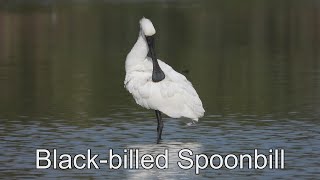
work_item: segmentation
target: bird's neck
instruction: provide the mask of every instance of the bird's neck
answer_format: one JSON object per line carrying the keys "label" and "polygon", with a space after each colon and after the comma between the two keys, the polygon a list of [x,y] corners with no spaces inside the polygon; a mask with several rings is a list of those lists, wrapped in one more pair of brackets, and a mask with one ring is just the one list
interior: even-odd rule
{"label": "bird's neck", "polygon": [[131,67],[133,67],[138,64],[143,62],[147,56],[148,52],[148,46],[144,36],[143,36],[142,32],[140,32],[137,40],[135,44],[127,56],[126,61],[126,68],[127,72],[130,68]]}
{"label": "bird's neck", "polygon": [[132,56],[136,58],[138,58],[142,60],[143,60],[147,57],[148,51],[148,46],[144,36],[140,33],[137,40],[135,44],[128,55],[128,56]]}

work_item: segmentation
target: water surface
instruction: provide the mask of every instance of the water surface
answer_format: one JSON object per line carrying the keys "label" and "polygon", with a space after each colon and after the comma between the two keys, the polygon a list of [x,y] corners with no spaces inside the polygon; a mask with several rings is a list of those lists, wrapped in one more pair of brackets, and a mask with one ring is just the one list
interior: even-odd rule
{"label": "water surface", "polygon": [[[0,3],[0,161],[1,178],[20,179],[32,178],[45,179],[103,179],[107,178],[156,179],[222,178],[228,179],[241,178],[258,178],[269,179],[278,178],[291,179],[318,178],[320,170],[319,156],[320,138],[320,53],[319,1],[242,1],[231,0],[227,1],[115,1],[74,1],[66,3],[61,1],[4,1]],[[136,40],[139,28],[138,21],[143,16],[151,18],[157,30],[156,45],[158,57],[186,76],[193,84],[203,102],[206,113],[196,126],[187,126],[188,120],[164,117],[165,124],[162,144],[156,146],[156,120],[153,111],[138,107],[131,96],[123,87],[125,58]],[[85,153],[88,148],[104,156],[111,147],[118,153],[125,148],[139,148],[142,153],[159,154],[166,148],[170,151],[170,168],[166,170],[111,170],[107,169],[61,170],[35,170],[35,152],[37,148],[57,149],[62,153]],[[265,153],[270,149],[285,149],[285,170],[225,169],[218,170],[208,169],[201,171],[200,175],[194,175],[194,169],[182,170],[176,165],[178,151],[183,148],[193,149],[194,153],[219,154],[235,154],[252,153],[254,149],[259,149]]]}

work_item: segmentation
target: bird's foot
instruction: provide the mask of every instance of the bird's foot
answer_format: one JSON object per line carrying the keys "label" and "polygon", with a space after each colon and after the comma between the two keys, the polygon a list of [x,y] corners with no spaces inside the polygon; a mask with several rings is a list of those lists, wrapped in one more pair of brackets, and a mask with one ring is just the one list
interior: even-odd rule
{"label": "bird's foot", "polygon": [[186,125],[190,127],[191,126],[192,127],[193,126],[197,126],[197,125],[195,121],[192,121],[186,124]]}
{"label": "bird's foot", "polygon": [[162,139],[159,135],[157,138],[157,144],[160,144],[160,142]]}

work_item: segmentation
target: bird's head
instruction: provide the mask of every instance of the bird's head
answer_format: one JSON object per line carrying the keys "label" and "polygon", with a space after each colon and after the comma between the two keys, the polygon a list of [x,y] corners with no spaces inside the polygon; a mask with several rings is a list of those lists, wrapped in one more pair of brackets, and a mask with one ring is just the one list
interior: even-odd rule
{"label": "bird's head", "polygon": [[154,82],[158,82],[162,81],[165,77],[165,75],[158,63],[155,51],[155,40],[154,35],[156,32],[156,31],[151,21],[148,19],[144,17],[140,20],[140,27],[141,29],[140,34],[141,32],[144,36],[148,46],[149,50],[149,54],[152,60],[153,64],[153,68],[152,81]]}
{"label": "bird's head", "polygon": [[151,36],[153,36],[156,32],[156,31],[151,21],[148,19],[144,17],[140,20],[140,27],[141,31],[146,37]]}

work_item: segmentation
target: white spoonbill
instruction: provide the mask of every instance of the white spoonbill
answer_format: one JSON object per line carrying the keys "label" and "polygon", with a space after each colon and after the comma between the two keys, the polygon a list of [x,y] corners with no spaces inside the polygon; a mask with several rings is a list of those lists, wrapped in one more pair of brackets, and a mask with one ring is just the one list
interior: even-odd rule
{"label": "white spoonbill", "polygon": [[124,84],[126,88],[133,96],[137,104],[145,108],[155,110],[156,117],[158,122],[157,129],[157,143],[159,143],[162,134],[163,124],[161,112],[173,118],[186,117],[198,121],[198,118],[202,117],[205,111],[203,108],[202,103],[197,93],[190,82],[186,78],[185,76],[175,71],[173,68],[162,61],[156,58],[154,36],[156,32],[152,22],[148,19],[143,17],[140,21],[140,31],[138,39],[126,58],[125,66],[126,74]]}

